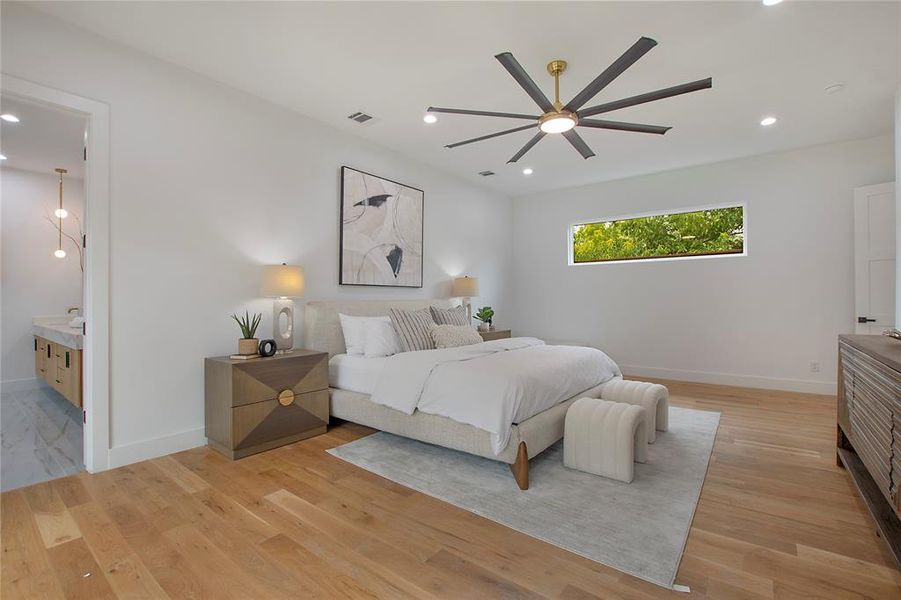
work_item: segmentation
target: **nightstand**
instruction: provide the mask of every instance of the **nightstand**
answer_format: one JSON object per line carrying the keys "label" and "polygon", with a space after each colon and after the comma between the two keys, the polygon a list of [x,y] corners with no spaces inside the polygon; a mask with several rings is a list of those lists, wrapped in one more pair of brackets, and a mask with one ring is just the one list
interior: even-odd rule
{"label": "nightstand", "polygon": [[205,359],[205,428],[209,446],[233,460],[321,434],[326,432],[329,418],[328,353],[306,350],[295,350],[271,357],[242,360],[219,357]]}
{"label": "nightstand", "polygon": [[483,341],[488,341],[507,338],[511,338],[511,330],[507,329],[494,329],[487,331],[479,331],[479,333],[483,339]]}

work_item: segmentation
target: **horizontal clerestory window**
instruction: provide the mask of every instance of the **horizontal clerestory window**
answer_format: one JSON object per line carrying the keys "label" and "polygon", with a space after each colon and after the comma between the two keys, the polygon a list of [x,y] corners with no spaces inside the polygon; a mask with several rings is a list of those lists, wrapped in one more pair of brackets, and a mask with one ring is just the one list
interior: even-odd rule
{"label": "horizontal clerestory window", "polygon": [[745,206],[728,206],[687,211],[618,218],[610,220],[575,224],[570,227],[570,264],[585,264],[606,262],[739,255],[746,254],[745,237]]}

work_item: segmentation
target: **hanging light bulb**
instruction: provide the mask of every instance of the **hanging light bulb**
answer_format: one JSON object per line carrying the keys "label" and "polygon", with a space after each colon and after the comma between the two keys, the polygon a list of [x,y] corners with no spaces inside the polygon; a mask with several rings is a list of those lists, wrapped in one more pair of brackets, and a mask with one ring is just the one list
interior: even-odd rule
{"label": "hanging light bulb", "polygon": [[63,207],[63,176],[68,170],[61,168],[56,168],[55,170],[59,175],[59,207],[55,212],[55,216],[59,219],[58,224],[58,249],[54,252],[54,256],[58,258],[65,258],[66,253],[62,248],[62,219],[67,217],[68,213]]}

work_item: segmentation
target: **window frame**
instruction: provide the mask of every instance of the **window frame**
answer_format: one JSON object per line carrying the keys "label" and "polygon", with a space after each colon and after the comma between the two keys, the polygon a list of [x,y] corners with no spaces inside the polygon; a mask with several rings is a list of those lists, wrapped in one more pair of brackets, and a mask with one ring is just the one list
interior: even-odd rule
{"label": "window frame", "polygon": [[[673,261],[747,257],[749,250],[748,219],[748,207],[746,202],[730,202],[695,206],[664,209],[632,214],[583,219],[571,222],[567,226],[566,238],[568,266],[590,266],[633,263],[647,263]],[[698,212],[707,210],[731,208],[742,207],[743,252],[715,253],[680,256],[669,256],[638,258],[631,258],[576,262],[574,258],[573,236],[575,226],[596,223],[675,214]]]}

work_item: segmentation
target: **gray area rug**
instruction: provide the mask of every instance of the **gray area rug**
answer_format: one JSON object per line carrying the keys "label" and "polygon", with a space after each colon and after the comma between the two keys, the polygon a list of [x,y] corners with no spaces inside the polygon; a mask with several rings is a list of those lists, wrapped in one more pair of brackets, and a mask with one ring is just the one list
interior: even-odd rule
{"label": "gray area rug", "polygon": [[381,432],[329,450],[335,456],[391,480],[603,564],[661,586],[672,588],[701,490],[719,422],[719,413],[670,407],[670,431],[659,433],[655,444],[649,446],[648,463],[636,465],[636,475],[631,485],[564,468],[562,440],[531,461],[529,491],[519,491],[506,464]]}

